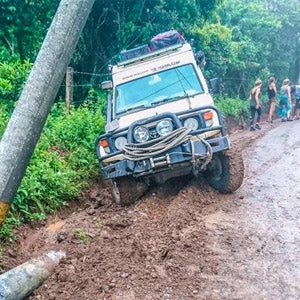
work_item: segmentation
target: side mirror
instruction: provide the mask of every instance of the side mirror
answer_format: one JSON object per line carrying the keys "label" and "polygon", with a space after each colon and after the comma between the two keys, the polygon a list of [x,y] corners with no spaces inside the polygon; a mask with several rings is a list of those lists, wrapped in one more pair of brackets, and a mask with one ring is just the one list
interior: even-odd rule
{"label": "side mirror", "polygon": [[220,91],[220,79],[218,78],[214,78],[209,80],[210,85],[210,89],[212,93],[219,93]]}
{"label": "side mirror", "polygon": [[112,81],[108,80],[109,81],[105,81],[101,83],[101,88],[104,90],[109,90],[113,88],[113,86]]}

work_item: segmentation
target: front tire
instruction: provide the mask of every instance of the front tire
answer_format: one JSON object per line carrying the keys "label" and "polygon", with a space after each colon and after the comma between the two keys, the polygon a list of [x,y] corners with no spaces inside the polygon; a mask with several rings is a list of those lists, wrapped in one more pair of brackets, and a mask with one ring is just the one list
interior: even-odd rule
{"label": "front tire", "polygon": [[111,191],[114,201],[118,204],[122,206],[127,206],[132,204],[146,193],[148,186],[143,182],[136,181],[133,177],[128,176],[117,178],[110,180]]}
{"label": "front tire", "polygon": [[244,176],[244,168],[243,159],[241,154],[232,152],[230,150],[224,153],[218,153],[214,154],[213,158],[208,166],[205,176],[210,186],[222,193],[233,193],[242,185]]}

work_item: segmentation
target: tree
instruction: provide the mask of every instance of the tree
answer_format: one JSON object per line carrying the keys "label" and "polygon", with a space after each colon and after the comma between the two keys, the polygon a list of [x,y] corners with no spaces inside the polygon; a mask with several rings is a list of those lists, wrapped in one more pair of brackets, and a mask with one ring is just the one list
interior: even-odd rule
{"label": "tree", "polygon": [[73,63],[82,68],[97,73],[106,73],[108,62],[116,61],[121,50],[129,49],[142,44],[148,43],[151,37],[159,33],[173,28],[183,31],[187,37],[191,37],[193,26],[202,26],[204,22],[215,8],[219,0],[160,0],[142,1],[126,0],[111,1],[109,0],[97,0],[80,41]]}
{"label": "tree", "polygon": [[0,13],[0,22],[1,26],[0,31],[0,61],[4,61],[10,60],[10,57],[18,57],[22,60],[27,59],[33,61],[35,58],[45,35],[46,31],[57,8],[59,0],[10,0],[1,0],[0,3],[1,8]]}
{"label": "tree", "polygon": [[299,68],[299,51],[298,49],[300,25],[300,6],[298,1],[294,0],[287,2],[282,0],[274,1],[256,0],[252,1],[242,0],[225,0],[218,10],[220,18],[220,22],[233,29],[233,42],[238,44],[236,51],[235,60],[239,60],[246,67],[241,69],[237,67],[242,65],[236,62],[228,69],[231,75],[235,74],[239,78],[242,71],[246,78],[254,78],[260,74],[264,70],[269,70],[269,75],[274,75],[281,80],[286,77],[290,77],[296,83],[299,79],[299,75],[297,71]]}

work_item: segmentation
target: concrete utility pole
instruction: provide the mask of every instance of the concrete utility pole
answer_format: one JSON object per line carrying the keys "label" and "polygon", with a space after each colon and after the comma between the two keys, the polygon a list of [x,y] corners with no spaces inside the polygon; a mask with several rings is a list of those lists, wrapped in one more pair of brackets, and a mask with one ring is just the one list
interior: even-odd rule
{"label": "concrete utility pole", "polygon": [[67,69],[66,76],[66,108],[67,114],[70,114],[71,109],[71,105],[73,101],[73,69],[72,67],[68,67]]}
{"label": "concrete utility pole", "polygon": [[86,22],[95,0],[61,0],[60,4],[38,55],[32,70],[21,94],[19,100],[0,143],[0,228],[9,210],[9,206],[15,195],[40,136],[47,117],[53,102],[55,98],[76,45],[81,32]]}

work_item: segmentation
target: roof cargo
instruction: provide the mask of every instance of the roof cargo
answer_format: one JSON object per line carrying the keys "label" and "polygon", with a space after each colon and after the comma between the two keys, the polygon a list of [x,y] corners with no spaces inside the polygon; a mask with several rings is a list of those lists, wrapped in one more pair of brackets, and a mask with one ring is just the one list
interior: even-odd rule
{"label": "roof cargo", "polygon": [[149,53],[150,51],[148,45],[143,45],[129,50],[125,50],[120,53],[120,61],[124,61],[132,59]]}
{"label": "roof cargo", "polygon": [[171,30],[157,35],[151,39],[150,46],[151,51],[155,51],[163,48],[178,44],[182,44],[185,41],[182,34],[181,35],[178,31],[172,30]]}

